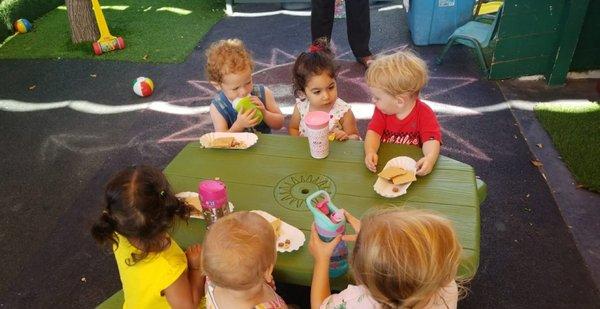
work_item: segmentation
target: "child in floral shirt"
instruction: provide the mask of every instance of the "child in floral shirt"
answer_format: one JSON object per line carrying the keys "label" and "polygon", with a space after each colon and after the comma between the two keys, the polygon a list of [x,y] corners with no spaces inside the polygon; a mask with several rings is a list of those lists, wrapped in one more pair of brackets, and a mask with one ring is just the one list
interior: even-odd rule
{"label": "child in floral shirt", "polygon": [[313,226],[309,245],[309,249],[315,260],[311,290],[311,309],[330,309],[409,308],[426,308],[430,309],[457,308],[458,288],[456,280],[462,249],[450,221],[435,214],[421,210],[404,210],[395,208],[377,210],[369,213],[360,221],[346,211],[345,217],[359,236],[349,235],[343,236],[346,241],[356,240],[350,264],[357,285],[350,285],[338,294],[330,295],[329,274],[329,261],[333,250],[342,237],[339,236],[329,243],[321,241]]}

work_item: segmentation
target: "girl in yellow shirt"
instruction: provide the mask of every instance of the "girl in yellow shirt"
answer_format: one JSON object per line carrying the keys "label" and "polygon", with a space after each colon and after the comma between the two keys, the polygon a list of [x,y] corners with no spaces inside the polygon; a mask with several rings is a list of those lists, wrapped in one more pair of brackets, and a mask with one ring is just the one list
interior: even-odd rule
{"label": "girl in yellow shirt", "polygon": [[175,196],[162,172],[156,168],[148,166],[136,166],[121,171],[110,180],[105,189],[105,206],[101,216],[93,226],[91,232],[96,241],[104,245],[111,245],[114,251],[124,292],[124,308],[197,308],[204,291],[204,280],[201,270],[201,245],[193,245],[184,253],[177,243],[167,233],[177,218],[184,219],[189,218],[190,208]]}

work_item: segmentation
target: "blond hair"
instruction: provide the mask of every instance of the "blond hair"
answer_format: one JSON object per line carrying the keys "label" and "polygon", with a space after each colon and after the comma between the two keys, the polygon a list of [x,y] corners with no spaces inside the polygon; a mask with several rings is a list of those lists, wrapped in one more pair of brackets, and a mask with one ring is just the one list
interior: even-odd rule
{"label": "blond hair", "polygon": [[223,77],[227,74],[243,72],[248,69],[252,71],[254,67],[254,63],[250,54],[241,40],[237,39],[229,39],[225,40],[222,40],[212,43],[205,53],[207,60],[205,69],[207,80],[219,83],[223,82]]}
{"label": "blond hair", "polygon": [[414,53],[410,51],[401,51],[394,54],[381,57],[372,62],[366,72],[366,83],[371,87],[375,87],[383,90],[392,95],[400,95],[406,93],[418,93],[426,84],[428,80],[428,73],[426,63]]}
{"label": "blond hair", "polygon": [[358,236],[351,261],[352,271],[357,283],[366,286],[374,299],[378,301],[385,308],[411,308],[417,305],[426,303],[439,292],[441,288],[446,286],[456,278],[462,250],[450,221],[433,213],[420,210],[402,210],[391,208],[369,212],[361,221],[361,229]]}
{"label": "blond hair", "polygon": [[274,231],[269,222],[259,215],[251,212],[239,211],[228,215],[220,219],[210,227],[205,237],[202,255],[202,266],[205,273],[215,285],[233,290],[246,290],[263,281],[265,272],[275,263],[276,257],[275,244],[276,240]]}

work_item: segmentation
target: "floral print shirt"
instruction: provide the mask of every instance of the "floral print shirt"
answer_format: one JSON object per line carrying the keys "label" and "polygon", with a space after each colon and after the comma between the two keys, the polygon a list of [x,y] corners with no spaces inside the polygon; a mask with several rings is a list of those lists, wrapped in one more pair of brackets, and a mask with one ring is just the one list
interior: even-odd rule
{"label": "floral print shirt", "polygon": [[[353,285],[347,285],[349,286],[338,294],[333,294],[326,298],[319,308],[322,309],[378,309],[383,307],[374,299],[373,299],[366,287],[362,285],[357,286]],[[453,280],[450,284],[440,289],[439,293],[435,297],[430,300],[424,308],[429,309],[457,309],[458,293],[457,285]]]}

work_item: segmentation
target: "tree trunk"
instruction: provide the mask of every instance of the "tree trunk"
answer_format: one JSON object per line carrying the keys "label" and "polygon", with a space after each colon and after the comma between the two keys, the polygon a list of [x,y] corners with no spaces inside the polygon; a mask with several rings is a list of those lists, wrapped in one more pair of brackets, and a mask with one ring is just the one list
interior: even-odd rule
{"label": "tree trunk", "polygon": [[96,41],[99,37],[99,32],[95,17],[92,9],[91,0],[67,0],[65,1],[67,8],[71,31],[72,42],[76,43]]}

